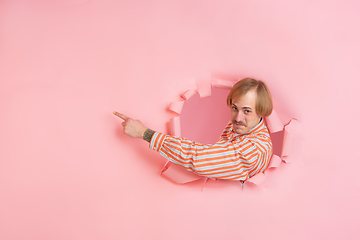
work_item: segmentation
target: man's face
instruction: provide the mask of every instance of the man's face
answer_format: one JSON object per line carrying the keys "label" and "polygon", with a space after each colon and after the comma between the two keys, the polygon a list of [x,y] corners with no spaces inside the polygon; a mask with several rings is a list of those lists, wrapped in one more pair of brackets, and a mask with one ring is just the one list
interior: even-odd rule
{"label": "man's face", "polygon": [[257,114],[255,109],[256,103],[257,94],[254,90],[250,90],[244,95],[240,97],[236,97],[232,99],[231,114],[231,119],[233,126],[234,131],[238,134],[244,134],[248,132],[260,122],[261,117]]}

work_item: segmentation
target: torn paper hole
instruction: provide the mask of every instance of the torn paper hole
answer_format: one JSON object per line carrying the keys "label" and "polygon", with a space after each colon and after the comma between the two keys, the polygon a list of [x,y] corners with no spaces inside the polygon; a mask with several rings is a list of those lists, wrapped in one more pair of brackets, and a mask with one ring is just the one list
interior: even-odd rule
{"label": "torn paper hole", "polygon": [[[170,104],[170,109],[181,115],[170,119],[170,132],[172,136],[184,137],[204,144],[211,143],[215,143],[229,120],[229,111],[225,103],[226,99],[223,93],[219,95],[217,91],[226,91],[226,96],[234,84],[236,82],[224,79],[214,78],[213,79],[197,81],[196,84],[199,89],[190,89],[186,91],[180,97],[185,101],[177,101]],[[283,162],[288,163],[292,152],[295,136],[299,131],[299,122],[293,119],[286,127],[282,122],[274,109],[272,113],[265,121],[270,133],[276,133],[283,132],[281,142],[277,139],[273,139],[273,144],[281,144],[275,148],[279,149],[279,153],[273,155],[269,164],[268,169],[278,168]],[[162,175],[179,184],[183,184],[206,178],[195,174],[178,165],[168,162],[164,167],[162,171]],[[224,101],[224,107],[215,110],[217,111],[206,117],[206,112],[201,112],[204,107],[190,106],[186,105],[187,107],[183,109],[184,104],[189,100],[194,101],[208,102],[213,107],[205,107],[205,108],[212,108],[220,102]],[[266,176],[262,173],[260,173],[247,180],[253,184],[259,185],[266,181]],[[193,107],[191,117],[179,118],[187,114],[187,108]],[[209,127],[204,121],[211,122],[211,131],[208,131]],[[224,117],[224,122],[219,121],[218,115]],[[215,138],[210,136],[210,133],[218,134]],[[191,128],[188,131],[189,126],[196,126],[196,128]],[[199,93],[199,97],[194,97],[196,93]],[[203,139],[197,139],[200,135]],[[205,130],[200,128],[205,126]],[[206,141],[211,138],[211,142]],[[218,131],[215,127],[219,127]],[[227,111],[221,112],[225,109]],[[193,135],[197,133],[199,135]]]}

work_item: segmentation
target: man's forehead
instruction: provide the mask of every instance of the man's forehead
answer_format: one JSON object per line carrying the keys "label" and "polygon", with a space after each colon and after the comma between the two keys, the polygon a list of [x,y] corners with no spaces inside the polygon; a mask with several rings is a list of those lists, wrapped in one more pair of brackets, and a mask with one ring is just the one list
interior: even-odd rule
{"label": "man's forehead", "polygon": [[249,107],[254,108],[256,104],[257,94],[255,90],[251,90],[246,93],[242,95],[234,96],[232,100],[232,103],[236,105],[238,107]]}

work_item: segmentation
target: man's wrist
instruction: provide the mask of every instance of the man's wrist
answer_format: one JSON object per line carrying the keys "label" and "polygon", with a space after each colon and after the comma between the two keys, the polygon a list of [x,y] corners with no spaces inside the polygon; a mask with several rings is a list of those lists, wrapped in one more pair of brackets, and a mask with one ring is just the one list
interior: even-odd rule
{"label": "man's wrist", "polygon": [[155,131],[151,130],[152,129],[147,129],[144,133],[143,138],[145,141],[150,142],[153,135],[154,135]]}

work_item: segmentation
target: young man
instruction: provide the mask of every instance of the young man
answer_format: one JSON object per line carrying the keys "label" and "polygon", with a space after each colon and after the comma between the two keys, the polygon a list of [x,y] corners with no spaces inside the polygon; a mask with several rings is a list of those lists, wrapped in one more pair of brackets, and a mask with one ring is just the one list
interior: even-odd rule
{"label": "young man", "polygon": [[245,181],[259,172],[264,172],[269,164],[272,153],[272,143],[263,118],[270,115],[273,108],[271,94],[264,82],[250,78],[245,78],[236,83],[231,90],[227,98],[227,104],[231,109],[231,120],[224,130],[217,143],[204,145],[184,138],[171,136],[160,133],[147,128],[138,120],[134,120],[120,113],[114,112],[115,115],[123,119],[124,133],[129,136],[137,138],[142,138],[150,143],[150,148],[158,152],[170,161],[180,165],[190,171],[202,176],[214,178]]}

